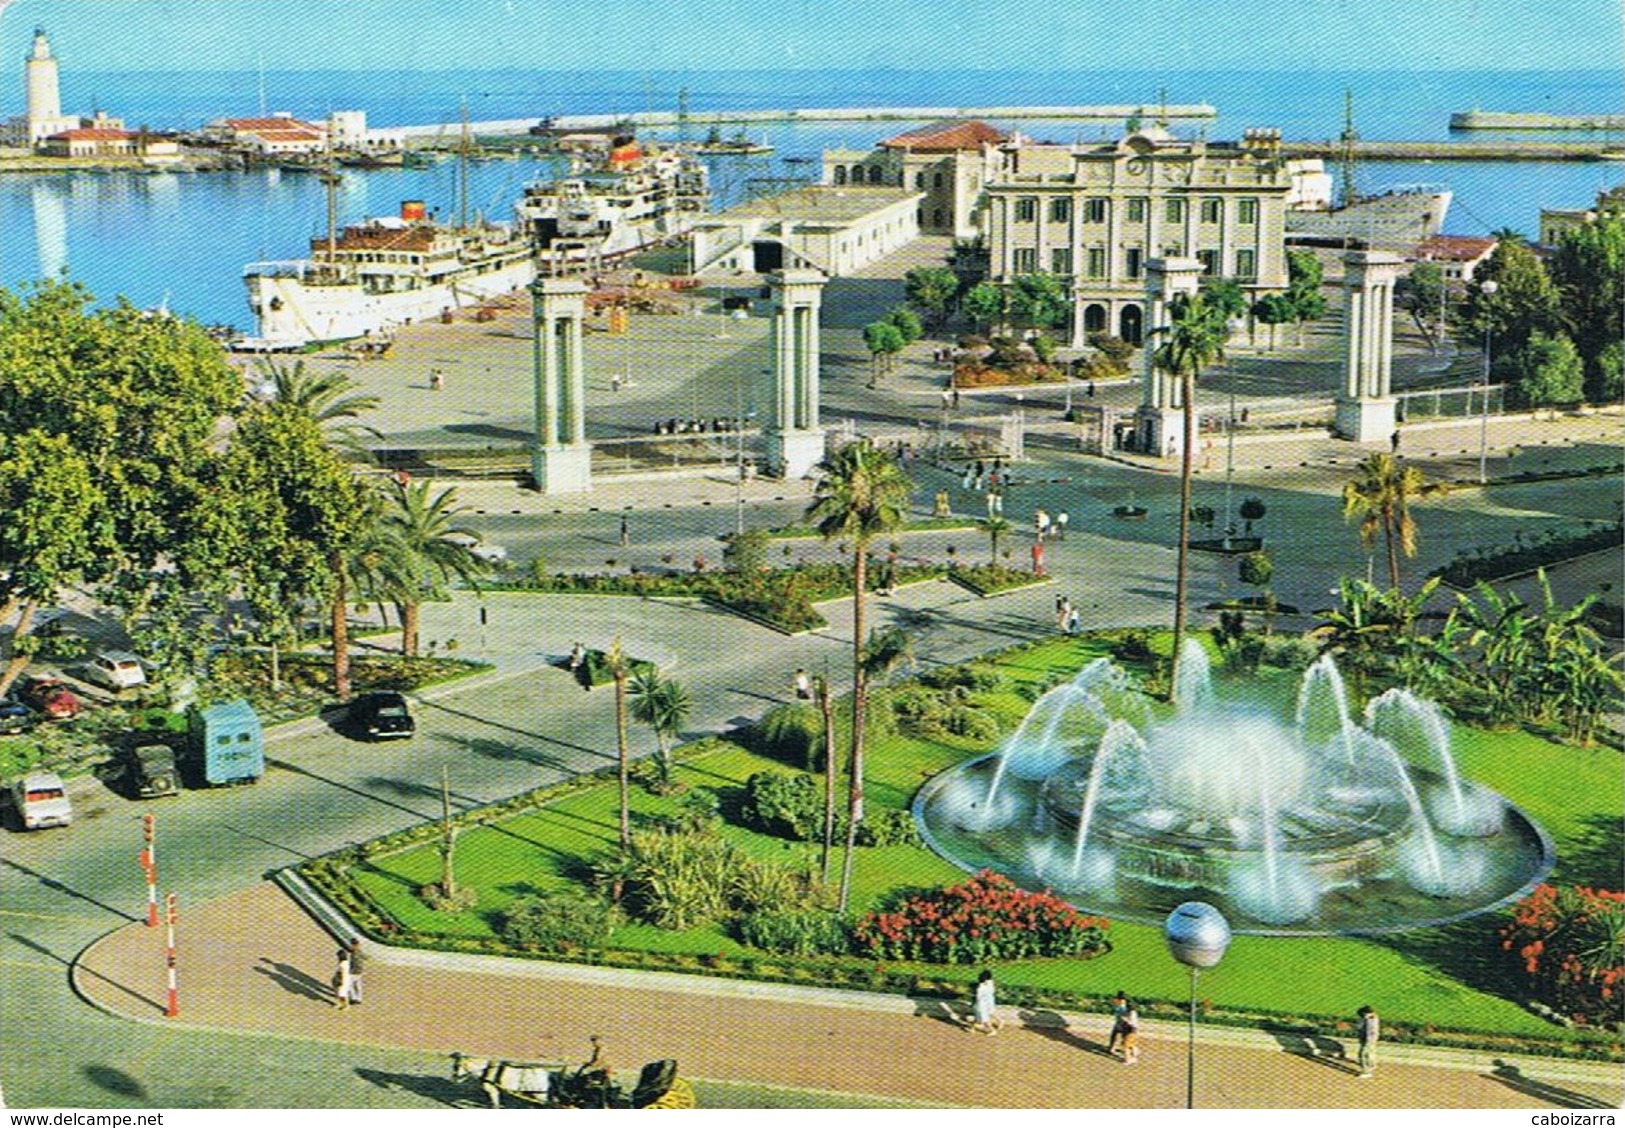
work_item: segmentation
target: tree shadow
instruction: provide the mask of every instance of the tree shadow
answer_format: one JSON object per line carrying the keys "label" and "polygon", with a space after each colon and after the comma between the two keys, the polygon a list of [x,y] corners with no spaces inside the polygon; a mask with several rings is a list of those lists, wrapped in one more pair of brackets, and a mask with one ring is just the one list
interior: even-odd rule
{"label": "tree shadow", "polygon": [[1558,1107],[1608,1109],[1619,1107],[1616,1103],[1538,1080],[1524,1075],[1519,1066],[1499,1059],[1494,1059],[1495,1067],[1488,1076],[1515,1091],[1547,1102]]}
{"label": "tree shadow", "polygon": [[1264,1030],[1273,1038],[1285,1053],[1320,1064],[1340,1073],[1352,1075],[1358,1072],[1356,1064],[1347,1056],[1344,1044],[1336,1039],[1319,1035],[1313,1031],[1300,1028],[1273,1026],[1264,1026]]}
{"label": "tree shadow", "polygon": [[1384,946],[1410,961],[1424,965],[1476,990],[1498,998],[1513,998],[1508,994],[1507,961],[1496,936],[1497,916],[1485,915],[1434,927],[1369,937],[1370,942]]}
{"label": "tree shadow", "polygon": [[83,1066],[80,1071],[85,1078],[99,1088],[119,1096],[144,1101],[149,1100],[147,1092],[142,1084],[133,1077],[121,1070],[109,1066],[92,1064]]}
{"label": "tree shadow", "polygon": [[357,1066],[354,1073],[365,1082],[388,1091],[404,1091],[447,1106],[457,1108],[487,1107],[489,1103],[486,1099],[476,1099],[471,1095],[480,1091],[467,1084],[455,1081],[450,1078],[427,1075],[392,1073]]}
{"label": "tree shadow", "polygon": [[1625,854],[1625,825],[1615,816],[1596,814],[1582,819],[1582,828],[1559,857],[1551,879],[1556,882],[1610,888],[1618,881]]}

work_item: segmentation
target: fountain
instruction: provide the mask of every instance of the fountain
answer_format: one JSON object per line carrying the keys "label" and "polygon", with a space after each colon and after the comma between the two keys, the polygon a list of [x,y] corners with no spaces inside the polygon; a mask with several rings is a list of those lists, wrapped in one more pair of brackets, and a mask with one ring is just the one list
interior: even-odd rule
{"label": "fountain", "polygon": [[1289,717],[1250,686],[1220,694],[1200,643],[1187,639],[1171,711],[1155,711],[1122,670],[1100,658],[1042,696],[996,753],[968,761],[928,782],[915,801],[915,815],[931,848],[965,869],[993,868],[1032,888],[1049,887],[1087,911],[1156,924],[1174,906],[1195,897],[1214,902],[1245,932],[1300,934],[1386,931],[1455,919],[1500,906],[1532,888],[1552,867],[1551,845],[1539,827],[1494,792],[1460,776],[1451,751],[1449,724],[1439,706],[1406,690],[1391,690],[1372,700],[1358,720],[1351,712],[1342,678],[1329,656],[1319,659],[1304,672]]}

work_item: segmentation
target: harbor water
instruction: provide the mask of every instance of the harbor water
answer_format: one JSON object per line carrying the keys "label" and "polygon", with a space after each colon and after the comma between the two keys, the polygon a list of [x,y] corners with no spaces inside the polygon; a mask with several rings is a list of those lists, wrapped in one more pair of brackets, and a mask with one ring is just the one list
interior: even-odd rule
{"label": "harbor water", "polygon": [[[379,127],[455,120],[465,99],[471,119],[675,109],[679,87],[687,92],[688,140],[703,138],[719,110],[806,106],[1019,105],[1139,102],[1213,103],[1217,121],[1172,123],[1176,133],[1231,140],[1253,125],[1280,128],[1287,138],[1311,140],[1335,136],[1342,127],[1344,89],[1352,90],[1360,135],[1383,140],[1449,140],[1448,114],[1457,109],[1547,107],[1600,112],[1620,105],[1620,76],[1611,72],[1492,72],[1317,74],[959,73],[876,70],[668,74],[487,72],[266,74],[266,108],[320,119],[331,108],[362,108]],[[66,173],[0,176],[0,284],[10,287],[65,273],[105,302],[121,295],[139,308],[163,306],[206,323],[250,327],[241,275],[246,262],[304,257],[310,239],[325,232],[326,198],[317,176],[264,168],[240,173]],[[1534,235],[1541,207],[1582,207],[1625,177],[1618,162],[1584,163],[1370,162],[1357,170],[1361,191],[1417,182],[1444,182],[1456,196],[1445,229],[1455,234],[1485,234],[1505,227]],[[75,75],[63,73],[64,104],[89,103],[76,81],[129,124],[192,129],[213,116],[257,114],[260,79],[255,74]],[[785,122],[752,124],[749,138],[773,146],[770,156],[710,158],[716,207],[818,175],[820,154],[830,148],[866,149],[915,122]],[[344,170],[339,202],[340,222],[396,212],[401,200],[422,199],[443,219],[456,218],[461,196],[457,161],[415,169]],[[551,157],[473,162],[467,165],[467,212],[506,221],[525,181],[557,171]],[[1047,119],[997,123],[1043,140],[1090,143],[1118,135],[1118,125]]]}

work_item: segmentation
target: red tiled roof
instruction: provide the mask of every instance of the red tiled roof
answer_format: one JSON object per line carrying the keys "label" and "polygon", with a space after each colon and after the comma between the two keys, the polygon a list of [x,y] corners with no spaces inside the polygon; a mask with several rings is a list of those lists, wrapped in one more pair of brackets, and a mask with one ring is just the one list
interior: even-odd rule
{"label": "red tiled roof", "polygon": [[949,152],[978,149],[984,144],[998,144],[1006,140],[1006,135],[984,122],[974,120],[960,121],[949,119],[928,125],[880,142],[881,148],[904,149],[916,152]]}
{"label": "red tiled roof", "polygon": [[135,132],[116,129],[100,128],[76,128],[47,136],[47,140],[86,141],[117,141],[133,139],[139,135]]}
{"label": "red tiled roof", "polygon": [[256,132],[271,130],[299,130],[320,134],[323,130],[318,126],[295,118],[265,118],[226,119],[225,126],[237,131]]}
{"label": "red tiled roof", "polygon": [[1443,259],[1455,261],[1473,261],[1491,252],[1498,243],[1494,238],[1447,235],[1434,235],[1420,242],[1417,248],[1418,256],[1425,259]]}

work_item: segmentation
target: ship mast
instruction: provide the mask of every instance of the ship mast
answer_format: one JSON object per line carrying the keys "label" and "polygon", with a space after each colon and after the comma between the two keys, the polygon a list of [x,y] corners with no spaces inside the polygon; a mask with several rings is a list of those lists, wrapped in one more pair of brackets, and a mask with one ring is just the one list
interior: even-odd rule
{"label": "ship mast", "polygon": [[468,167],[470,148],[470,126],[466,96],[462,101],[461,110],[462,133],[459,149],[459,229],[466,229],[468,225]]}
{"label": "ship mast", "polygon": [[1346,207],[1355,203],[1358,197],[1355,182],[1355,152],[1359,136],[1354,127],[1352,108],[1352,91],[1345,88],[1345,118],[1343,130],[1339,137],[1339,155],[1342,184],[1342,205]]}
{"label": "ship mast", "polygon": [[319,174],[320,179],[326,190],[327,248],[327,259],[330,266],[336,262],[337,200],[337,189],[342,179],[335,169],[331,132],[332,122],[330,117],[326,137],[324,166]]}

